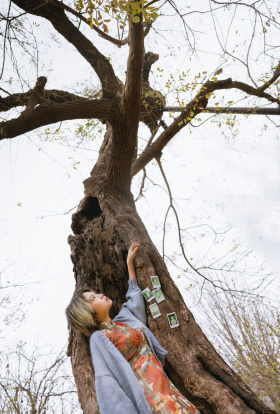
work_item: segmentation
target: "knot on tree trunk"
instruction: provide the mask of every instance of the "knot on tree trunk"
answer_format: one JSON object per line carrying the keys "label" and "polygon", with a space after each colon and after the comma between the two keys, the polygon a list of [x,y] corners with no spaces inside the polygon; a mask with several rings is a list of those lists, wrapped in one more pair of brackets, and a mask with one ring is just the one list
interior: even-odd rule
{"label": "knot on tree trunk", "polygon": [[142,76],[142,80],[143,84],[149,82],[149,75],[152,64],[153,64],[159,59],[159,55],[151,52],[147,52],[144,57],[143,72]]}
{"label": "knot on tree trunk", "polygon": [[166,105],[166,101],[164,96],[160,92],[155,90],[150,86],[149,81],[149,76],[152,64],[153,64],[159,59],[159,55],[151,52],[147,52],[144,57],[143,71],[142,76],[142,94],[140,108],[140,121],[146,124],[151,131],[151,132],[155,131],[158,122],[161,118],[163,114],[162,108]]}
{"label": "knot on tree trunk", "polygon": [[29,98],[27,103],[26,108],[22,113],[21,116],[26,115],[27,115],[34,110],[35,106],[39,103],[40,99],[44,92],[44,88],[47,82],[47,78],[43,76],[42,76],[40,77],[39,77],[34,88],[31,92],[30,98]]}
{"label": "knot on tree trunk", "polygon": [[163,114],[163,108],[166,104],[165,97],[158,91],[153,90],[149,85],[143,85],[142,96],[140,108],[140,119],[152,132],[156,129],[157,123],[161,118]]}

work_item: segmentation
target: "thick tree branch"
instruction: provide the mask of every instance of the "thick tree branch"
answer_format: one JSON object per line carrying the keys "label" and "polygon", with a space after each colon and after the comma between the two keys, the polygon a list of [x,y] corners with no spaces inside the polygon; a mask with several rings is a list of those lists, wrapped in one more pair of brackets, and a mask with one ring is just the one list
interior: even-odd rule
{"label": "thick tree branch", "polygon": [[[109,41],[119,47],[128,44],[129,40],[129,36],[124,39],[120,40],[121,39],[116,39],[109,35],[103,31],[97,26],[93,24],[89,24],[91,23],[80,13],[65,4],[61,1],[57,0],[49,0],[49,2],[54,4],[69,12],[80,19],[94,30],[103,38]],[[146,26],[145,31],[145,35],[147,35],[150,29],[151,25],[147,23]]]}
{"label": "thick tree branch", "polygon": [[132,114],[131,122],[135,124],[138,129],[139,110],[140,104],[140,98],[142,87],[142,80],[141,82],[144,59],[144,41],[143,26],[142,22],[140,22],[135,24],[131,24],[129,31],[130,44],[129,53],[127,64],[126,81],[124,90],[123,95],[123,100],[124,112],[129,111],[129,116],[126,117],[130,119]]}
{"label": "thick tree branch", "polygon": [[264,98],[271,102],[276,103],[280,106],[280,99],[276,98],[275,98],[271,95],[265,92],[259,88],[255,88],[249,85],[242,82],[236,81],[232,81],[232,83],[229,87],[228,89],[233,89],[233,88],[241,90],[245,92],[250,95],[256,96],[262,98]]}
{"label": "thick tree branch", "polygon": [[[84,101],[82,100],[88,101],[88,98],[84,98],[74,94],[65,91],[57,90],[44,90],[43,94],[40,98],[38,102],[39,104],[52,102],[59,103],[72,102],[77,101]],[[10,93],[0,88],[2,90],[10,96],[2,98],[0,95],[0,112],[6,112],[13,108],[22,106],[26,106],[32,94],[32,90],[24,93],[8,94]]]}
{"label": "thick tree branch", "polygon": [[[214,113],[218,114],[221,113],[240,114],[263,115],[280,115],[280,108],[266,107],[220,107],[220,108],[207,106],[205,109],[208,113]],[[0,112],[6,112],[15,107],[26,106],[32,92],[32,90],[24,93],[9,94],[9,92],[0,87],[0,89],[10,96],[2,98],[0,95]],[[65,91],[53,89],[55,90],[44,90],[44,95],[39,99],[39,104],[50,102],[60,103],[71,102],[78,100],[80,101],[89,99]],[[146,117],[151,117],[150,111],[146,110],[143,101],[147,99],[143,96],[141,107],[140,120],[145,123]],[[162,112],[181,112],[182,108],[178,106],[165,106],[156,109]],[[154,110],[152,110],[152,115],[155,115]]]}
{"label": "thick tree branch", "polygon": [[276,103],[280,106],[280,100],[258,89],[244,83],[238,81],[234,81],[231,78],[214,82],[212,81],[207,81],[193,100],[183,109],[181,113],[174,121],[158,138],[153,144],[146,148],[132,166],[131,176],[135,175],[154,158],[160,157],[162,150],[172,138],[198,114],[205,111],[211,93],[216,90],[223,89],[230,89],[235,88],[243,91],[250,95],[257,96],[261,98],[266,98],[268,101]]}
{"label": "thick tree branch", "polygon": [[217,82],[209,81],[205,83],[199,92],[191,102],[183,109],[181,113],[174,121],[157,139],[153,144],[147,147],[133,164],[131,174],[133,176],[139,172],[144,166],[154,158],[160,158],[162,150],[173,137],[186,125],[199,113],[205,110],[207,104],[210,97],[209,93],[213,92],[216,89],[228,88],[232,82],[231,78]]}
{"label": "thick tree branch", "polygon": [[[259,108],[257,107],[220,107],[219,109],[216,107],[208,107],[208,105],[205,109],[206,112],[210,113],[214,113],[218,114],[222,113],[231,114],[240,114],[261,115],[280,115],[280,108],[264,107]],[[163,113],[164,112],[181,112],[182,108],[175,106],[167,106],[162,108]]]}
{"label": "thick tree branch", "polygon": [[124,191],[125,193],[129,192],[131,180],[130,174],[132,161],[137,141],[137,137],[140,109],[140,100],[142,88],[142,73],[144,57],[144,39],[143,26],[140,14],[140,22],[136,23],[130,22],[129,33],[129,54],[127,64],[126,81],[120,108],[120,117],[116,117],[113,126],[113,131],[112,148],[109,161],[107,178],[109,183],[120,190]]}
{"label": "thick tree branch", "polygon": [[104,97],[112,97],[118,95],[121,84],[120,80],[116,76],[112,67],[108,59],[102,54],[98,50],[78,29],[67,17],[63,9],[57,6],[44,1],[45,0],[12,0],[14,4],[31,14],[45,18],[50,21],[56,30],[67,40],[76,47],[76,48],[80,53],[89,63],[98,75],[102,85]]}
{"label": "thick tree branch", "polygon": [[43,104],[36,108],[30,113],[21,115],[15,119],[0,123],[0,140],[7,138],[12,138],[40,127],[54,123],[67,120],[95,118],[103,120],[114,118],[114,112],[118,105],[118,101],[105,99],[99,100],[88,100],[82,99],[74,102],[68,102],[61,104],[56,104],[56,103],[45,105]]}

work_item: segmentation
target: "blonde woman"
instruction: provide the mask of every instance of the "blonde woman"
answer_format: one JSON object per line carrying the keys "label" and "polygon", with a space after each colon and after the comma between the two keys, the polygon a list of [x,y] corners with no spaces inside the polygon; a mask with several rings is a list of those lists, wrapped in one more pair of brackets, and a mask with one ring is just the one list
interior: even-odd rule
{"label": "blonde woman", "polygon": [[72,328],[90,338],[90,347],[95,374],[95,382],[97,399],[101,414],[138,414],[167,413],[186,414],[199,412],[177,389],[164,372],[163,368],[165,356],[167,352],[158,342],[153,334],[146,325],[147,321],[144,299],[141,290],[137,284],[133,261],[139,247],[140,243],[133,243],[129,248],[127,260],[129,275],[129,285],[126,297],[126,301],[118,315],[111,321],[109,313],[113,301],[101,293],[97,294],[94,290],[87,289],[74,295],[66,311],[68,322]]}

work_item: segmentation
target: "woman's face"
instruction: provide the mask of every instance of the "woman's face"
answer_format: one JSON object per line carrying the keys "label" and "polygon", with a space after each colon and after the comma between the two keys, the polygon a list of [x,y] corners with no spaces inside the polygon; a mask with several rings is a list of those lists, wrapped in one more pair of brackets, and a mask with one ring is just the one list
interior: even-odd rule
{"label": "woman's face", "polygon": [[93,291],[88,291],[90,292],[84,292],[83,294],[88,302],[91,306],[94,311],[98,314],[98,318],[99,320],[103,318],[104,316],[108,315],[110,309],[112,305],[112,300],[105,296],[101,293],[98,294]]}

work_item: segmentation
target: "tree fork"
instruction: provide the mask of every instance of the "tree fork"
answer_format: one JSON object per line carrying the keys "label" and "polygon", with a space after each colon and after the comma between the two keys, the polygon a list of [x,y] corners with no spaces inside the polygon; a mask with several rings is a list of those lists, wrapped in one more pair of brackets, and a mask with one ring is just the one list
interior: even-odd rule
{"label": "tree fork", "polygon": [[87,37],[82,34],[79,30],[67,17],[63,9],[50,2],[42,0],[13,0],[13,3],[27,12],[36,16],[42,17],[50,21],[54,28],[67,40],[72,44],[87,61],[95,71],[102,83],[103,97],[110,98],[108,97],[115,98],[121,83],[115,74],[111,64],[105,56],[101,53],[97,49]]}

